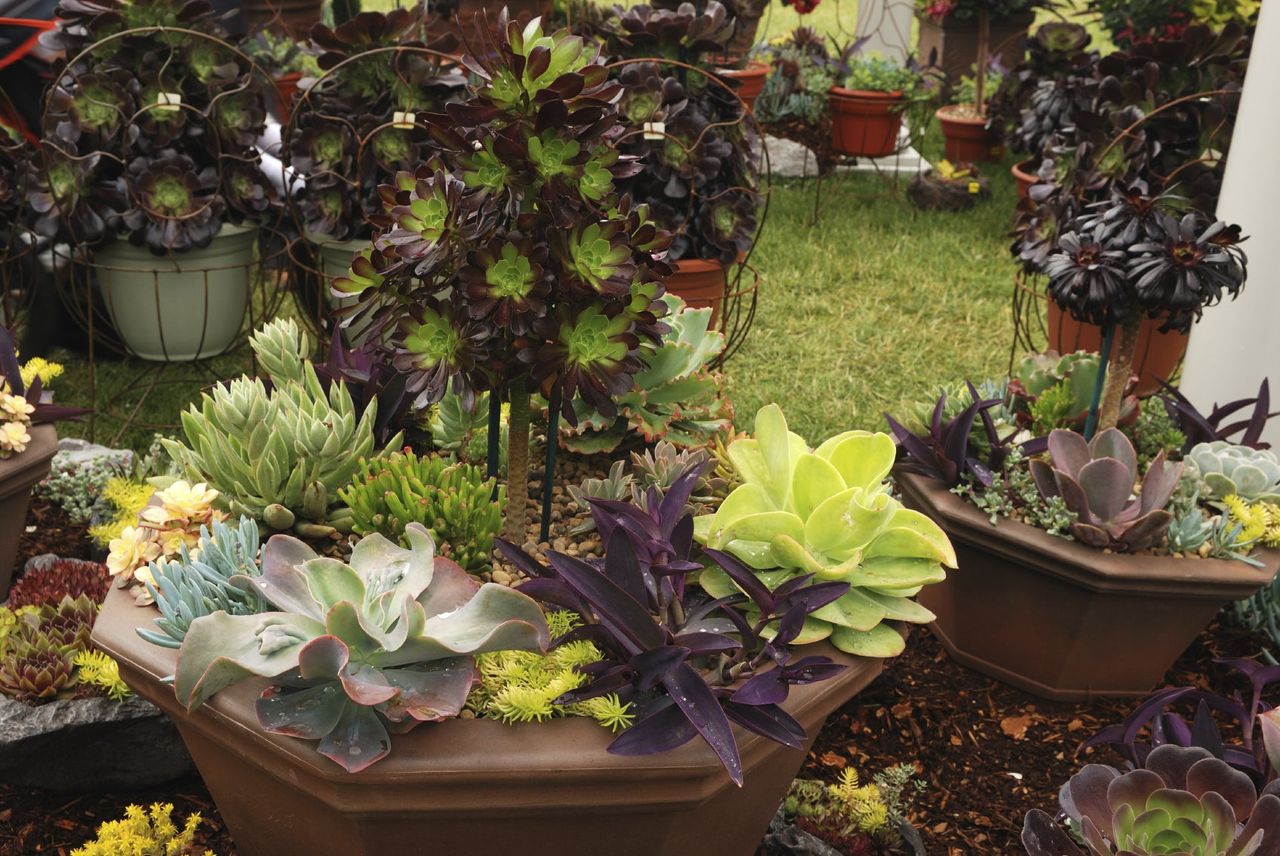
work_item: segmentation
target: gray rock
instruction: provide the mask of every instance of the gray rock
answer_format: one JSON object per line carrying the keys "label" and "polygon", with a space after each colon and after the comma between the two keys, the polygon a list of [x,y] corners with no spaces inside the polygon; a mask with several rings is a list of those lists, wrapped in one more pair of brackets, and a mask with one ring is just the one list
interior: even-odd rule
{"label": "gray rock", "polygon": [[102,698],[58,700],[34,708],[0,695],[0,782],[61,792],[140,789],[157,786],[189,774],[194,767],[172,721],[147,701],[134,696],[120,702]]}
{"label": "gray rock", "polygon": [[794,825],[787,820],[783,811],[780,807],[771,822],[765,836],[756,852],[756,856],[841,856],[840,852],[806,831]]}
{"label": "gray rock", "polygon": [[134,454],[130,449],[115,449],[86,441],[78,438],[60,438],[54,464],[82,464],[105,458],[122,470],[127,470],[132,467]]}

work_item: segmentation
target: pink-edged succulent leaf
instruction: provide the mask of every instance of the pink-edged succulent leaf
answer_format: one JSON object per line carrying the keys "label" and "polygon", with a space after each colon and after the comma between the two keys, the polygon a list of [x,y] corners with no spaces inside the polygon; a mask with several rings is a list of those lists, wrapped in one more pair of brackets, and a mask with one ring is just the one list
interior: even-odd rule
{"label": "pink-edged succulent leaf", "polygon": [[1235,769],[1219,758],[1208,758],[1197,762],[1188,770],[1186,790],[1199,799],[1214,793],[1224,800],[1231,809],[1231,823],[1227,828],[1234,832],[1236,819],[1244,819],[1250,814],[1258,798],[1257,790],[1251,778],[1243,772]]}
{"label": "pink-edged succulent leaf", "polygon": [[460,607],[472,598],[479,589],[480,584],[457,563],[446,557],[436,556],[434,560],[434,571],[429,585],[417,598],[427,615],[436,615],[450,612]]}
{"label": "pink-edged succulent leaf", "polygon": [[1137,480],[1138,468],[1137,455],[1131,442],[1125,434],[1116,428],[1111,428],[1098,433],[1089,444],[1090,451],[1094,460],[1105,458],[1113,458],[1123,464],[1128,472],[1128,481],[1131,485]]}
{"label": "pink-edged succulent leaf", "polygon": [[1060,496],[1053,468],[1049,463],[1041,459],[1037,458],[1030,461],[1030,472],[1039,491],[1045,499],[1049,499]]}
{"label": "pink-edged succulent leaf", "polygon": [[1083,544],[1101,549],[1110,546],[1112,542],[1112,537],[1108,531],[1100,527],[1080,522],[1072,523],[1071,530],[1073,536]]}
{"label": "pink-edged succulent leaf", "polygon": [[1092,513],[1087,495],[1080,485],[1068,474],[1060,470],[1055,470],[1054,475],[1057,492],[1069,510],[1073,511],[1081,522],[1092,525],[1100,525],[1101,521]]}
{"label": "pink-edged succulent leaf", "polygon": [[1068,475],[1074,479],[1082,468],[1093,459],[1088,444],[1081,435],[1069,430],[1055,429],[1049,434],[1048,449],[1055,469]]}
{"label": "pink-edged succulent leaf", "polygon": [[[1116,777],[1107,786],[1106,792],[1107,818],[1111,817],[1125,805],[1130,806],[1136,815],[1144,810],[1151,795],[1165,787],[1166,783],[1157,773],[1143,769],[1137,769]],[[1111,831],[1109,825],[1101,830],[1110,837]]]}
{"label": "pink-edged succulent leaf", "polygon": [[391,684],[399,689],[399,694],[378,709],[389,719],[395,722],[410,718],[417,721],[435,721],[453,717],[461,712],[475,679],[476,672],[473,657],[459,657],[412,668],[383,670],[382,674]]}
{"label": "pink-edged succulent leaf", "polygon": [[318,751],[352,773],[359,772],[385,757],[390,752],[390,736],[374,709],[347,702],[338,721],[330,732],[320,740]]}
{"label": "pink-edged succulent leaf", "polygon": [[[1236,836],[1234,843],[1224,856],[1280,856],[1280,798],[1272,794],[1264,794],[1255,805],[1244,826]],[[1261,841],[1256,840],[1261,836]]]}
{"label": "pink-edged succulent leaf", "polygon": [[1145,512],[1163,509],[1168,503],[1181,477],[1184,465],[1180,462],[1174,463],[1166,461],[1163,449],[1149,465],[1142,483],[1141,500],[1141,510]]}
{"label": "pink-edged succulent leaf", "polygon": [[1026,814],[1021,837],[1021,841],[1028,856],[1084,856],[1083,852],[1049,814],[1036,808]]}
{"label": "pink-edged succulent leaf", "polygon": [[302,647],[298,655],[298,665],[302,678],[309,680],[335,680],[346,667],[350,659],[348,646],[340,639],[332,635],[323,635],[313,639]]}
{"label": "pink-edged succulent leaf", "polygon": [[290,691],[275,687],[270,687],[263,691],[256,703],[256,711],[260,725],[266,732],[310,740],[319,740],[331,732],[341,717],[347,701],[338,682],[329,682],[318,686]]}
{"label": "pink-edged succulent leaf", "polygon": [[1258,719],[1261,726],[1265,750],[1273,769],[1280,770],[1280,709],[1274,708],[1259,714]]}
{"label": "pink-edged succulent leaf", "polygon": [[267,613],[252,615],[231,615],[220,611],[197,619],[191,623],[179,653],[174,684],[176,696],[189,710],[194,710],[219,691],[249,676],[274,677],[296,668],[300,651],[305,643],[325,633],[324,625],[310,618],[282,613]]}
{"label": "pink-edged succulent leaf", "polygon": [[1113,521],[1128,507],[1134,484],[1133,473],[1122,462],[1113,458],[1100,458],[1085,464],[1079,471],[1077,479],[1079,486],[1084,493],[1091,515],[1103,524]]}
{"label": "pink-edged succulent leaf", "polygon": [[1072,818],[1077,821],[1086,817],[1093,818],[1108,836],[1111,834],[1111,819],[1112,811],[1108,799],[1108,790],[1111,785],[1120,775],[1118,771],[1110,766],[1089,763],[1072,777],[1063,791],[1070,796],[1063,807],[1079,813]]}
{"label": "pink-edged succulent leaf", "polygon": [[347,696],[355,703],[371,707],[388,701],[396,696],[399,691],[385,676],[380,670],[368,665],[359,663],[348,667],[339,675],[340,681]]}
{"label": "pink-edged succulent leaf", "polygon": [[1181,747],[1171,744],[1164,744],[1153,749],[1147,758],[1144,765],[1147,770],[1154,772],[1162,778],[1167,787],[1181,789],[1186,788],[1188,774],[1191,768],[1201,760],[1213,757],[1207,750],[1199,747]]}
{"label": "pink-edged succulent leaf", "polygon": [[258,577],[236,577],[237,581],[252,586],[261,596],[278,609],[294,614],[307,616],[318,621],[323,620],[324,611],[313,596],[300,566],[319,557],[310,547],[298,539],[291,536],[276,534],[268,540],[262,551],[263,574]]}

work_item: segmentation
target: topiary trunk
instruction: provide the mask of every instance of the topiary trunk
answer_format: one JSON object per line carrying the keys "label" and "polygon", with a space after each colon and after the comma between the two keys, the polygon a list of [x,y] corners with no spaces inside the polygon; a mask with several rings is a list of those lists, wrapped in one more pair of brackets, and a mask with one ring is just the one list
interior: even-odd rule
{"label": "topiary trunk", "polygon": [[1117,426],[1123,397],[1131,375],[1138,343],[1141,319],[1136,318],[1119,325],[1106,371],[1106,383],[1099,412],[1098,430],[1105,430]]}

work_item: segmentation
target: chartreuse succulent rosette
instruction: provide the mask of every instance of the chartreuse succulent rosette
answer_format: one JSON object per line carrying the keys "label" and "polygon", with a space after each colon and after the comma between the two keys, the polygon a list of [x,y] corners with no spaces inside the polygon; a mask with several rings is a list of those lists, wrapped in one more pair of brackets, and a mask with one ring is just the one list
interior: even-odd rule
{"label": "chartreuse succulent rosette", "polygon": [[[725,552],[750,569],[771,588],[800,575],[850,584],[849,592],[808,616],[799,643],[829,639],[835,647],[852,654],[881,657],[898,655],[904,648],[904,638],[888,621],[932,622],[934,615],[910,599],[925,585],[943,581],[946,567],[956,567],[955,552],[943,531],[928,517],[904,507],[890,493],[884,480],[895,460],[895,442],[885,434],[853,430],[836,435],[811,451],[804,439],[789,430],[781,408],[771,403],[757,412],[754,437],[737,440],[728,447],[728,455],[741,481],[715,512],[695,519],[695,537],[702,545]],[[738,588],[729,575],[714,566],[702,572],[699,583],[715,598],[737,594]]]}
{"label": "chartreuse succulent rosette", "polygon": [[546,650],[550,638],[542,611],[532,599],[510,588],[490,583],[481,586],[453,561],[435,555],[433,542],[425,528],[415,522],[404,529],[408,550],[375,533],[356,543],[348,563],[319,555],[291,536],[275,535],[263,549],[261,576],[234,576],[231,581],[253,591],[275,610],[247,615],[231,615],[221,611],[195,619],[187,630],[180,649],[174,685],[178,700],[193,710],[224,689],[254,675],[276,681],[256,702],[260,723],[267,732],[320,741],[318,751],[351,772],[361,771],[390,753],[390,732],[403,733],[422,723],[458,716],[477,675],[474,655],[494,650]]}

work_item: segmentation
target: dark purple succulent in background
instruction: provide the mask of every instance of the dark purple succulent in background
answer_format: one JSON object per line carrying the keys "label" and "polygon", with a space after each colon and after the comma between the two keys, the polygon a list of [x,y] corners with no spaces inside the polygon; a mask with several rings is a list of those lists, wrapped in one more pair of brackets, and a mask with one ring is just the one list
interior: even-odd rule
{"label": "dark purple succulent in background", "polygon": [[1213,220],[1191,210],[1178,218],[1162,211],[1156,214],[1146,234],[1147,241],[1133,245],[1131,252],[1137,255],[1130,264],[1129,271],[1138,300],[1152,314],[1167,318],[1161,330],[1187,331],[1201,316],[1203,308],[1220,302],[1224,295],[1235,298],[1245,283],[1247,259],[1238,244],[1243,240],[1240,227]]}
{"label": "dark purple succulent in background", "polygon": [[1124,246],[1114,240],[1109,240],[1100,225],[1091,232],[1069,232],[1059,237],[1055,249],[1044,259],[1043,272],[1048,279],[1047,289],[1050,298],[1078,319],[1095,324],[1105,324],[1131,317],[1140,311],[1127,281],[1127,265],[1129,258]]}
{"label": "dark purple succulent in background", "polygon": [[498,540],[499,552],[530,578],[520,590],[551,606],[575,611],[585,623],[552,644],[587,638],[604,650],[606,659],[590,668],[591,683],[556,700],[565,704],[614,692],[637,711],[638,721],[608,747],[615,754],[644,755],[668,751],[700,736],[719,758],[733,782],[742,785],[742,766],[732,724],[800,750],[805,742],[804,728],[781,707],[792,686],[831,678],[844,667],[823,656],[795,657],[789,647],[800,631],[807,615],[847,593],[847,583],[811,583],[812,576],[801,576],[770,591],[751,570],[726,553],[705,551],[747,594],[710,601],[686,583],[688,575],[704,567],[691,559],[693,520],[685,507],[709,463],[700,461],[680,474],[664,494],[651,487],[641,504],[593,499],[591,513],[606,548],[604,559],[588,561],[551,551],[548,568],[508,541]]}
{"label": "dark purple succulent in background", "polygon": [[469,254],[467,265],[460,270],[458,276],[468,296],[467,309],[477,319],[486,319],[519,335],[529,332],[532,323],[546,313],[546,301],[551,289],[547,267],[548,249],[516,231],[504,236],[495,237],[483,248]]}
{"label": "dark purple succulent in background", "polygon": [[130,188],[132,205],[122,218],[131,242],[149,247],[153,253],[159,255],[207,246],[221,226],[221,217],[225,203],[219,192],[219,176],[213,166],[198,169],[191,158],[169,149],[153,159],[139,157],[129,164],[127,181]]}
{"label": "dark purple succulent in background", "polygon": [[31,161],[28,203],[34,216],[32,227],[38,235],[89,245],[97,243],[112,234],[121,215],[129,206],[123,179],[111,176],[113,164],[95,153],[80,157],[73,146],[58,148],[46,145],[43,151]]}

